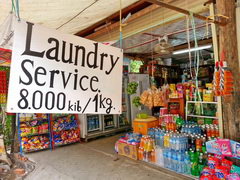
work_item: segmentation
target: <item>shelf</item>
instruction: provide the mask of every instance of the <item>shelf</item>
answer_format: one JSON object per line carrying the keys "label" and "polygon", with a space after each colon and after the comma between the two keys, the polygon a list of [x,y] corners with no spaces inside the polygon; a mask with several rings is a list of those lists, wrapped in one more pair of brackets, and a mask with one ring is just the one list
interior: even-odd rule
{"label": "shelf", "polygon": [[107,128],[114,128],[116,126],[113,125],[109,125],[111,126],[107,126],[103,127],[106,129]]}
{"label": "shelf", "polygon": [[32,152],[40,151],[45,150],[50,148],[51,147],[46,147],[48,148],[39,149],[25,150],[23,148],[23,152],[29,153]]}
{"label": "shelf", "polygon": [[78,128],[78,126],[74,127],[73,127],[65,129],[54,131],[53,129],[53,132],[58,132],[70,130]]}
{"label": "shelf", "polygon": [[196,115],[192,115],[190,114],[186,116],[190,117],[194,117],[205,118],[218,119],[218,117],[210,116],[206,116]]}
{"label": "shelf", "polygon": [[95,128],[97,129],[92,129],[87,131],[87,132],[91,132],[98,131],[101,129],[99,128]]}
{"label": "shelf", "polygon": [[42,133],[30,134],[22,136],[21,134],[21,137],[37,136],[49,134],[49,132],[48,132],[44,133]]}
{"label": "shelf", "polygon": [[67,143],[59,144],[55,144],[54,142],[54,147],[62,146],[72,144],[79,142],[81,141],[79,139],[78,141]]}
{"label": "shelf", "polygon": [[20,121],[20,123],[27,122],[34,121],[38,120],[37,121],[49,120],[47,119],[46,119],[42,118],[44,119],[38,118],[40,119],[33,119],[26,121]]}
{"label": "shelf", "polygon": [[186,103],[195,103],[208,104],[218,104],[218,102],[214,102],[200,101],[186,101]]}

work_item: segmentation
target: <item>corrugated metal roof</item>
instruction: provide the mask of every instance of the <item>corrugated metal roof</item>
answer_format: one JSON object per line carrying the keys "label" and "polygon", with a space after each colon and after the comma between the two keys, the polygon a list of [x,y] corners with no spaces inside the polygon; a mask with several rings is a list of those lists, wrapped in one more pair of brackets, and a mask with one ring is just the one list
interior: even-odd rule
{"label": "corrugated metal roof", "polygon": [[[39,0],[41,1],[33,0],[19,0],[20,12],[20,17],[28,21],[35,23],[41,24],[47,27],[57,29],[58,27],[61,32],[67,33],[74,34],[81,30],[86,28],[95,23],[107,17],[116,12],[120,10],[120,0],[58,0]],[[4,20],[8,15],[11,10],[11,0],[0,0],[0,24],[2,24]],[[139,0],[122,0],[122,8],[124,8],[138,1]],[[68,23],[61,27],[59,27],[65,23],[76,15],[83,10],[85,11]],[[85,10],[84,9],[89,6],[90,7]],[[92,6],[89,5],[93,4]]]}

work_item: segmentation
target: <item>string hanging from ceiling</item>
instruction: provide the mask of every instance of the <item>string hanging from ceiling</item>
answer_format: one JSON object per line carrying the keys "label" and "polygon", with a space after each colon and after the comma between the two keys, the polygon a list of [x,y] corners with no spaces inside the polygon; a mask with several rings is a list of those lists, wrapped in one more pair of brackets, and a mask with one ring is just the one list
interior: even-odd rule
{"label": "string hanging from ceiling", "polygon": [[15,13],[16,17],[17,16],[19,22],[20,20],[20,14],[19,1],[17,0],[13,0],[11,1],[12,5],[11,13]]}
{"label": "string hanging from ceiling", "polygon": [[81,14],[89,8],[93,6],[93,5],[99,1],[100,0],[96,0],[89,5],[83,9],[78,13],[66,22],[61,25],[55,29],[59,29],[70,22]]}

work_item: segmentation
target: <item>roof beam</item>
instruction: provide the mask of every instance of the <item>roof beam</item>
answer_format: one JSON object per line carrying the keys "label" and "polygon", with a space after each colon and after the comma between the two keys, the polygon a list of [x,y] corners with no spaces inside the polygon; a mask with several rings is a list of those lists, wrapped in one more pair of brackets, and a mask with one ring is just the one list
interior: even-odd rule
{"label": "roof beam", "polygon": [[[85,37],[90,34],[95,33],[93,32],[97,31],[97,28],[104,26],[108,26],[108,23],[111,23],[116,22],[116,18],[118,22],[119,20],[119,11],[117,11],[117,12],[92,25],[85,29],[80,31],[74,35]],[[144,8],[148,6],[152,6],[150,5],[152,4],[145,1],[141,0],[123,9],[122,10],[122,15],[125,16],[130,12],[134,10],[137,11],[140,9]]]}
{"label": "roof beam", "polygon": [[212,22],[219,25],[226,25],[226,23],[224,22],[219,21],[212,19],[208,17],[203,16],[196,13],[194,13],[190,11],[177,7],[161,1],[157,0],[146,0],[144,1],[150,2],[154,4],[156,4],[163,7],[179,12],[186,15],[191,15],[191,14],[195,17],[202,20],[209,22],[211,21]]}

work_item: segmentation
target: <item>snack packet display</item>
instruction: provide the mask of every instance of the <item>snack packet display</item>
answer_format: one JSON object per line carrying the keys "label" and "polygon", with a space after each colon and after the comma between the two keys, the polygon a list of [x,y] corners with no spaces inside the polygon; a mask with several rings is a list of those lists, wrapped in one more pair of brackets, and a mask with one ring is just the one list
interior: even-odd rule
{"label": "snack packet display", "polygon": [[200,180],[214,180],[212,176],[213,175],[201,175],[200,178]]}
{"label": "snack packet display", "polygon": [[208,167],[203,168],[203,171],[201,173],[201,175],[206,176],[210,176],[214,174],[214,170]]}
{"label": "snack packet display", "polygon": [[227,176],[226,180],[240,180],[240,176],[236,173],[234,173],[227,175]]}
{"label": "snack packet display", "polygon": [[231,168],[233,164],[233,162],[226,159],[223,159],[221,162],[222,166],[226,168],[224,169],[226,169],[229,174],[231,169]]}
{"label": "snack packet display", "polygon": [[229,139],[219,139],[215,142],[217,142],[221,150],[221,153],[222,155],[231,157],[232,155],[232,154],[231,148],[230,141]]}
{"label": "snack packet display", "polygon": [[208,159],[208,163],[207,163],[210,169],[215,169],[217,165],[218,167],[220,165],[219,160],[215,157],[210,156]]}
{"label": "snack packet display", "polygon": [[215,169],[215,176],[220,179],[226,179],[227,175],[229,174],[224,166],[216,166]]}

